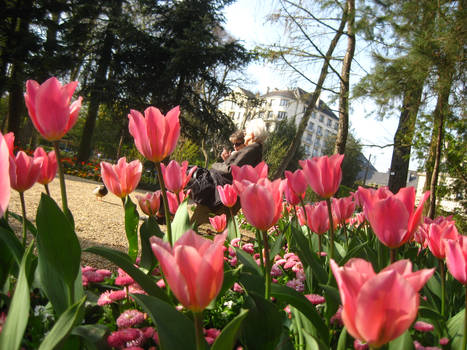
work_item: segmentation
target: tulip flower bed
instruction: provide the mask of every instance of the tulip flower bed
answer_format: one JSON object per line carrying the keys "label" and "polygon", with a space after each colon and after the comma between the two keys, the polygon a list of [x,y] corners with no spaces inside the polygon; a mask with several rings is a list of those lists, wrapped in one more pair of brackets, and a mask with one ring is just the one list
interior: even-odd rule
{"label": "tulip flower bed", "polygon": [[[161,190],[137,197],[140,210],[149,216],[140,227],[137,205],[128,196],[138,185],[142,172],[141,161],[122,158],[116,164],[100,163],[101,176],[108,189],[122,200],[122,213],[128,244],[128,254],[96,245],[85,250],[109,260],[120,268],[117,273],[81,264],[81,247],[75,231],[73,215],[68,207],[57,141],[72,127],[81,103],[81,98],[69,105],[76,83],[63,86],[53,77],[42,84],[27,82],[26,103],[33,123],[44,138],[54,143],[55,155],[39,151],[34,158],[13,151],[14,135],[0,136],[0,348],[5,349],[222,349],[466,349],[467,335],[466,327],[467,239],[458,231],[452,218],[422,218],[422,206],[430,194],[425,194],[416,207],[414,188],[403,188],[395,195],[386,188],[376,190],[361,188],[349,197],[333,198],[340,185],[342,155],[319,157],[300,161],[301,168],[294,173],[286,172],[285,179],[268,180],[268,165],[232,167],[233,184],[216,188],[225,206],[231,209],[239,199],[242,208],[240,214],[210,218],[217,235],[209,237],[199,235],[190,220],[186,187],[193,171],[187,172],[187,164],[173,161],[163,167],[160,162],[174,151],[180,131],[178,107],[165,115],[152,106],[143,113],[131,110],[129,128],[139,152],[156,165]],[[42,194],[33,224],[26,220],[26,205],[23,194],[38,180],[47,182],[53,172],[49,167],[58,164],[62,203],[61,207],[46,193]],[[22,215],[7,211],[11,188],[21,194]],[[22,241],[12,230],[8,222],[13,216],[23,223]],[[305,204],[304,195],[309,187],[324,200]],[[241,228],[251,230],[255,238],[247,240],[240,237]],[[159,215],[165,215],[167,225],[160,227],[156,221]],[[59,123],[49,123],[50,115],[64,119]],[[28,245],[25,238],[28,231],[35,237]]]}

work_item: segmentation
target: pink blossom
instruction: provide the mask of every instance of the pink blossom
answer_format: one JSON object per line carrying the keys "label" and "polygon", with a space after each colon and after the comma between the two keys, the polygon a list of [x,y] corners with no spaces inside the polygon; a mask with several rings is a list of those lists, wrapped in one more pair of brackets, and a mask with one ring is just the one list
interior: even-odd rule
{"label": "pink blossom", "polygon": [[251,243],[247,243],[242,246],[242,249],[249,254],[253,254],[254,252],[254,245]]}
{"label": "pink blossom", "polygon": [[210,345],[212,345],[213,344],[215,340],[221,332],[220,330],[213,328],[209,328],[211,329],[205,329],[203,330],[204,332],[206,342]]}
{"label": "pink blossom", "polygon": [[115,291],[111,291],[108,297],[113,301],[117,301],[125,299],[127,297],[127,293],[123,290],[113,290]]}
{"label": "pink blossom", "polygon": [[303,292],[305,288],[304,283],[300,280],[296,279],[292,279],[286,283],[287,286],[297,291],[298,292]]}
{"label": "pink blossom", "polygon": [[364,343],[357,339],[355,339],[354,342],[354,349],[357,350],[365,350],[369,349],[368,344]]}
{"label": "pink blossom", "polygon": [[279,265],[274,264],[271,269],[271,276],[276,277],[281,276],[283,273],[282,269],[278,266]]}
{"label": "pink blossom", "polygon": [[233,290],[236,292],[241,293],[245,292],[244,291],[242,286],[236,282],[235,282],[233,286]]}
{"label": "pink blossom", "polygon": [[134,281],[125,271],[120,268],[118,270],[118,276],[115,280],[115,284],[121,286],[126,286],[131,284],[135,282]]}
{"label": "pink blossom", "polygon": [[308,294],[304,296],[314,305],[317,305],[324,304],[326,301],[324,297],[320,295],[316,294]]}
{"label": "pink blossom", "polygon": [[119,328],[128,328],[141,323],[145,320],[145,314],[135,309],[131,309],[125,311],[117,318],[116,323]]}
{"label": "pink blossom", "polygon": [[106,305],[111,303],[114,301],[110,298],[110,294],[113,292],[109,290],[104,292],[103,292],[98,299],[97,304],[100,306]]}
{"label": "pink blossom", "polygon": [[120,348],[124,347],[137,346],[141,345],[143,340],[143,333],[140,329],[130,328],[126,328],[113,332],[109,335],[107,339],[107,343],[112,347]]}
{"label": "pink blossom", "polygon": [[419,331],[420,332],[430,332],[434,330],[434,326],[432,324],[422,321],[417,321],[413,326],[415,330]]}

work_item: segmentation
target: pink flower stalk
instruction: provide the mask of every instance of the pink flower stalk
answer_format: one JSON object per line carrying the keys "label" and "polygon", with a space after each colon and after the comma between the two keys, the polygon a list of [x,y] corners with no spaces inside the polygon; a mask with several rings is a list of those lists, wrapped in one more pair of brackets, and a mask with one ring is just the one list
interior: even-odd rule
{"label": "pink flower stalk", "polygon": [[326,202],[322,201],[311,205],[309,204],[305,205],[306,217],[303,211],[303,208],[299,208],[297,214],[299,221],[301,225],[307,225],[310,229],[313,232],[320,235],[323,234],[329,230],[329,218],[327,206]]}
{"label": "pink flower stalk", "polygon": [[316,294],[308,294],[304,296],[314,305],[317,305],[324,304],[326,301],[324,297],[320,295]]}
{"label": "pink flower stalk", "polygon": [[436,223],[432,223],[428,225],[428,230],[427,243],[429,248],[433,255],[439,259],[445,259],[446,256],[445,251],[445,246],[444,241],[447,239],[453,240],[457,240],[459,234],[455,225],[455,222],[451,221],[445,221],[438,224]]}
{"label": "pink flower stalk", "polygon": [[133,278],[124,271],[123,269],[119,268],[118,269],[118,276],[115,280],[115,285],[122,286],[127,286],[133,284],[134,282]]}
{"label": "pink flower stalk", "polygon": [[107,341],[108,345],[112,347],[119,348],[135,346],[141,345],[144,339],[143,333],[140,329],[134,328],[124,328],[117,331],[113,332],[108,336]]}
{"label": "pink flower stalk", "polygon": [[0,131],[0,219],[7,210],[11,193],[10,192],[10,186],[9,163],[9,158],[10,156],[9,147],[4,137]]}
{"label": "pink flower stalk", "polygon": [[277,223],[282,213],[282,192],[280,188],[281,180],[279,179],[272,182],[265,178],[260,178],[257,183],[254,183],[243,180],[241,186],[238,181],[234,180],[234,185],[236,188],[243,187],[242,191],[239,194],[241,206],[244,214],[248,222],[260,230],[266,231]]}
{"label": "pink flower stalk", "polygon": [[342,225],[346,222],[346,220],[350,218],[355,210],[356,203],[353,199],[353,195],[348,197],[340,198],[339,199],[335,198],[332,201],[332,209],[333,215],[338,223]]}
{"label": "pink flower stalk", "polygon": [[331,259],[330,265],[337,282],[343,306],[342,319],[348,331],[354,338],[366,343],[370,346],[378,348],[401,335],[410,327],[417,315],[419,304],[419,296],[418,292],[433,274],[435,269],[424,269],[412,273],[412,263],[408,260],[400,260],[390,265],[376,275],[371,264],[363,259],[351,258],[343,267],[339,267],[335,261]]}
{"label": "pink flower stalk", "polygon": [[76,123],[81,106],[82,100],[81,95],[77,100],[70,104],[72,96],[78,84],[77,80],[62,86],[60,82],[54,77],[47,79],[42,85],[33,80],[26,81],[26,92],[24,95],[26,105],[32,122],[39,133],[48,141],[56,141],[61,139]]}
{"label": "pink flower stalk", "polygon": [[128,309],[130,310],[126,310],[117,318],[116,323],[119,328],[128,328],[139,324],[145,321],[145,314],[135,309]]}
{"label": "pink flower stalk", "polygon": [[172,154],[176,146],[180,133],[180,127],[179,118],[180,110],[178,106],[169,111],[165,117],[157,108],[150,106],[144,112],[144,117],[139,111],[131,110],[128,116],[129,120],[129,132],[134,138],[136,146],[139,152],[149,160],[155,162],[160,162],[171,154]]}
{"label": "pink flower stalk", "polygon": [[55,177],[58,169],[58,164],[56,156],[55,151],[52,151],[48,153],[41,147],[38,147],[34,153],[34,158],[42,158],[42,164],[39,177],[37,181],[38,182],[43,185],[49,184]]}
{"label": "pink flower stalk", "polygon": [[444,241],[445,247],[446,261],[448,269],[452,276],[462,284],[467,286],[467,236],[459,235],[457,240],[448,240],[450,239]]}
{"label": "pink flower stalk", "polygon": [[313,157],[311,160],[309,159],[298,161],[303,170],[304,174],[309,186],[313,189],[313,191],[323,198],[331,198],[337,191],[342,179],[342,171],[341,166],[344,156],[345,155],[336,154],[330,157],[326,156],[318,157]]}
{"label": "pink flower stalk", "polygon": [[222,249],[227,233],[216,235],[213,241],[202,237],[196,234],[193,230],[189,230],[177,240],[173,247],[168,243],[157,237],[151,237],[150,240],[152,249],[161,266],[163,272],[170,287],[174,294],[183,306],[194,312],[199,312],[205,309],[208,304],[216,297],[220,290],[223,280],[223,268],[224,258]]}
{"label": "pink flower stalk", "polygon": [[191,178],[193,173],[196,171],[197,167],[195,166],[191,168],[187,175],[188,161],[183,161],[181,167],[178,162],[172,159],[166,167],[162,162],[161,165],[161,169],[165,184],[167,189],[177,194],[185,188]]}
{"label": "pink flower stalk", "polygon": [[432,324],[422,321],[417,321],[413,326],[415,330],[419,331],[420,332],[431,332],[434,330],[434,326]]}
{"label": "pink flower stalk", "polygon": [[415,197],[415,190],[413,187],[401,188],[397,194],[388,196],[381,200],[377,196],[371,195],[364,191],[360,191],[363,195],[364,207],[368,220],[374,232],[380,241],[389,248],[397,248],[401,246],[411,239],[422,217],[423,204],[428,198],[430,193],[426,192],[420,201],[418,208],[414,211]]}
{"label": "pink flower stalk", "polygon": [[116,165],[105,162],[101,162],[101,174],[103,182],[110,192],[121,198],[124,198],[135,190],[141,178],[142,170],[142,165],[139,160],[135,160],[129,163],[126,162],[126,157],[121,157]]}
{"label": "pink flower stalk", "polygon": [[224,231],[227,225],[227,223],[226,214],[222,214],[211,218],[210,216],[209,220],[214,229],[217,233],[220,233]]}
{"label": "pink flower stalk", "polygon": [[149,216],[155,216],[158,211],[159,211],[160,205],[160,200],[161,194],[160,190],[156,190],[158,191],[147,193],[144,195],[139,195],[137,194],[135,195],[138,201],[140,208],[143,212],[145,214]]}
{"label": "pink flower stalk", "polygon": [[237,200],[237,193],[232,185],[228,184],[227,184],[223,186],[217,185],[217,190],[219,194],[220,199],[224,206],[231,208],[232,207],[236,204]]}
{"label": "pink flower stalk", "polygon": [[37,181],[40,175],[41,167],[43,160],[42,158],[35,158],[29,157],[24,151],[19,151],[16,157],[9,156],[9,170],[10,184],[12,188],[19,192],[23,192],[31,188]]}
{"label": "pink flower stalk", "polygon": [[238,185],[242,184],[244,180],[249,182],[256,183],[260,179],[267,179],[268,173],[268,166],[264,161],[260,163],[255,167],[250,166],[252,165],[246,165],[239,167],[235,165],[232,165],[231,168],[233,180],[233,185],[235,190],[239,195],[242,191],[243,186],[239,188]]}

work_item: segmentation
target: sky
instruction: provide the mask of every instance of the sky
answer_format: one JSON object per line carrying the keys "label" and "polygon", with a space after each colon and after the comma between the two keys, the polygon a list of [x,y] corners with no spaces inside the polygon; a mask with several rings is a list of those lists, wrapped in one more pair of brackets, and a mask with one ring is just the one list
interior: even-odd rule
{"label": "sky", "polygon": [[[224,14],[226,18],[225,29],[235,38],[241,41],[248,49],[267,44],[272,44],[281,38],[283,29],[280,25],[267,22],[267,17],[277,0],[238,0],[224,10]],[[376,111],[376,107],[370,99],[351,101],[350,110],[350,121],[353,133],[360,141],[362,145],[377,145],[381,146],[393,143],[393,139],[398,120],[396,116],[380,121],[374,116],[366,116]],[[286,89],[291,86],[288,76],[280,72],[278,68],[271,65],[254,63],[248,66],[246,73],[253,83],[241,87],[265,94],[268,88]],[[370,161],[379,172],[387,172],[390,167],[392,152],[392,147],[381,148],[364,146],[362,150],[367,159],[371,156]],[[368,51],[356,49],[356,54],[360,63],[364,63],[365,67],[371,64]],[[357,83],[358,79],[351,75],[351,84]],[[306,88],[306,84],[298,86],[310,92],[313,88]],[[337,103],[329,105],[333,109],[337,110]],[[410,169],[416,169],[416,164],[411,163]],[[323,97],[324,102],[329,102]]]}

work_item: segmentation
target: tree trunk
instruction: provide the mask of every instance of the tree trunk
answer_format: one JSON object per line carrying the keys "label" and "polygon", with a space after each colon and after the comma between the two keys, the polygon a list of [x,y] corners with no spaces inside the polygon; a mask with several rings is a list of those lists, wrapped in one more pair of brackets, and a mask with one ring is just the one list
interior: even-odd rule
{"label": "tree trunk", "polygon": [[403,104],[398,126],[394,138],[394,147],[392,157],[388,186],[391,192],[396,193],[403,187],[406,187],[410,160],[411,149],[414,132],[415,124],[421,100],[423,88],[423,80],[417,87],[416,87],[405,92],[403,99]]}
{"label": "tree trunk", "polygon": [[100,105],[103,100],[105,92],[105,85],[107,72],[111,62],[112,54],[112,48],[114,44],[115,37],[114,32],[116,26],[115,22],[121,14],[122,10],[122,0],[115,0],[112,8],[112,12],[109,19],[109,23],[106,31],[102,48],[100,54],[100,58],[98,62],[98,67],[90,94],[88,112],[83,130],[77,158],[79,162],[87,161],[91,155],[92,147],[92,139]]}
{"label": "tree trunk", "polygon": [[449,112],[449,96],[453,80],[454,68],[452,67],[447,67],[447,71],[441,73],[440,81],[438,85],[439,87],[438,98],[433,117],[436,125],[437,133],[436,137],[434,163],[431,178],[426,177],[426,182],[430,181],[430,197],[428,214],[428,217],[434,220],[436,208],[437,189],[441,156],[444,139],[444,123]]}
{"label": "tree trunk", "polygon": [[323,84],[327,76],[331,57],[338,42],[343,33],[347,21],[346,19],[347,9],[343,13],[338,30],[333,38],[325,55],[323,64],[315,90],[312,94],[311,99],[299,124],[297,130],[297,132],[292,141],[292,142],[273,177],[274,180],[281,177],[300,144],[301,144],[301,140],[313,110],[314,110],[322,89]]}
{"label": "tree trunk", "polygon": [[354,56],[355,48],[355,35],[354,31],[355,15],[355,0],[347,0],[348,15],[347,18],[347,37],[348,35],[347,50],[343,62],[341,73],[340,91],[339,100],[339,123],[334,150],[334,154],[344,154],[348,135],[349,121],[349,85],[351,65]]}

